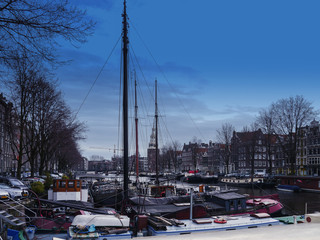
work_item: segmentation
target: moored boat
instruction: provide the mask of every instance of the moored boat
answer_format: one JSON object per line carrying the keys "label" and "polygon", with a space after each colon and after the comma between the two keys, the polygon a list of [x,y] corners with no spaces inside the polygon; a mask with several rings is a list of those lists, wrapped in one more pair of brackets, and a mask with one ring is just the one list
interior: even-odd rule
{"label": "moored boat", "polygon": [[169,223],[163,222],[163,225],[161,225],[161,229],[156,229],[151,226],[148,227],[149,233],[153,236],[160,236],[175,235],[190,234],[198,232],[213,231],[221,231],[241,229],[252,228],[267,226],[279,225],[280,223],[278,220],[268,217],[261,218],[252,216],[246,214],[235,217],[233,216],[222,216],[214,217],[203,219],[195,219],[181,220],[179,224]]}
{"label": "moored boat", "polygon": [[68,230],[68,239],[131,239],[132,235],[129,230],[130,224],[130,220],[127,216],[123,215],[79,215],[74,218],[71,225]]}
{"label": "moored boat", "polygon": [[320,193],[320,177],[318,176],[277,176],[278,183],[281,185],[285,185],[296,186],[300,188],[302,190],[300,191],[312,192],[316,192]]}
{"label": "moored boat", "polygon": [[300,192],[301,190],[302,189],[298,186],[294,185],[282,185],[280,184],[276,186],[277,190],[291,192]]}

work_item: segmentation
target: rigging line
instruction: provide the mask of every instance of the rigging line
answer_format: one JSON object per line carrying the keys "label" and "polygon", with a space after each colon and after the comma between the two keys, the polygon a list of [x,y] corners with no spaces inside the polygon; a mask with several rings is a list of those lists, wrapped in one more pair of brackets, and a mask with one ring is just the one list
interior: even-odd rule
{"label": "rigging line", "polygon": [[101,74],[104,68],[108,62],[116,47],[122,36],[122,34],[121,34],[116,43],[112,49],[108,57],[101,68],[96,78],[92,84],[90,88],[82,102],[79,107],[72,122],[76,120],[75,119],[79,113],[85,102],[87,98],[92,90],[94,86]]}
{"label": "rigging line", "polygon": [[[136,66],[137,64],[140,71],[148,89],[151,96],[153,97],[151,93],[150,88],[147,81],[143,71],[142,70],[141,65],[140,65],[138,60],[133,49],[131,47],[131,52],[132,52],[135,59],[135,61],[134,60],[131,56],[130,54],[130,57],[131,61],[135,69],[135,62],[136,60]],[[139,96],[141,99],[142,104],[142,108],[140,108],[140,112],[142,110],[145,116],[149,115],[148,114],[148,111],[145,99],[144,100],[144,95],[142,93],[141,84],[137,84],[138,86],[139,94],[140,92]],[[139,83],[139,78],[137,78],[137,82]],[[151,124],[150,122],[149,120],[149,124]]]}
{"label": "rigging line", "polygon": [[170,87],[173,91],[175,95],[179,101],[183,108],[183,109],[191,120],[197,130],[200,134],[202,138],[206,141],[206,139],[200,130],[197,126],[195,122],[187,110],[182,101],[179,97],[170,83],[167,78],[164,72],[155,59],[150,50],[145,43],[137,30],[132,22],[129,19],[130,24],[136,32],[139,38],[142,42],[145,47],[155,63],[159,69],[160,71],[163,75],[166,81]]}
{"label": "rigging line", "polygon": [[136,62],[138,66],[144,80],[150,95],[154,100],[153,91],[151,91],[150,87],[147,81],[143,71],[140,64],[139,63],[138,59],[132,47],[130,48],[134,56]]}
{"label": "rigging line", "polygon": [[[139,63],[139,62],[135,53],[132,47],[130,45],[131,49],[130,47],[132,54],[133,52],[134,59],[133,59],[131,55],[130,57],[131,61],[134,66],[136,65],[134,63],[136,62],[145,82],[150,94],[153,99],[154,95],[153,97],[152,92],[150,89],[148,82],[147,83],[146,78],[140,64]],[[163,123],[165,126],[166,131],[169,136],[169,137],[171,140],[172,143],[173,141],[172,136],[171,136],[167,127],[166,124],[165,120],[162,118]],[[145,102],[142,94],[142,100],[144,101],[142,101],[145,107]],[[140,83],[139,86],[140,91],[141,91],[140,87]],[[147,112],[146,115],[148,115]],[[135,59],[135,61],[133,60]],[[150,123],[150,120],[149,121]]]}
{"label": "rigging line", "polygon": [[[134,50],[132,49],[131,48],[131,53],[132,51],[135,58],[137,64],[147,86],[150,94],[153,99],[153,96],[147,81],[146,80],[145,76],[142,70],[141,65],[140,65],[136,55],[135,54]],[[171,136],[166,124],[165,120],[164,119],[163,117],[162,120],[162,121],[165,126],[166,131],[169,136],[169,137],[171,140],[172,143],[173,141],[172,136]],[[143,103],[145,103],[144,100],[145,99],[143,99]],[[131,60],[134,64],[133,60],[131,57],[132,60]],[[161,112],[158,110],[160,113],[161,116]],[[143,98],[143,94],[142,97]]]}

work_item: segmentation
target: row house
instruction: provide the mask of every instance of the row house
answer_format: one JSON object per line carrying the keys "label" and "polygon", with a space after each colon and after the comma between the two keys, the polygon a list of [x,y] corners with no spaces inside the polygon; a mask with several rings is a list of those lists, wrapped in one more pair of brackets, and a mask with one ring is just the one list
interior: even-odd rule
{"label": "row house", "polygon": [[208,149],[208,144],[202,143],[193,143],[189,142],[189,144],[184,144],[182,151],[181,158],[182,159],[181,166],[182,171],[196,170],[200,170],[203,171],[203,160],[207,153]]}
{"label": "row house", "polygon": [[266,140],[264,135],[260,128],[259,130],[250,132],[238,132],[234,131],[231,142],[231,149],[232,155],[231,160],[234,167],[234,170],[240,174],[259,174],[263,175],[266,174],[268,167],[267,155]]}
{"label": "row house", "polygon": [[204,170],[209,172],[212,174],[221,174],[226,172],[225,167],[225,160],[224,160],[226,145],[224,144],[218,143],[214,143],[210,140],[207,153],[205,153],[205,156],[206,160],[203,160],[203,168]]}
{"label": "row house", "polygon": [[299,135],[297,147],[296,164],[299,175],[312,175],[319,176],[320,174],[320,126],[319,121],[314,120],[308,125],[300,129],[299,130]]}
{"label": "row house", "polygon": [[89,162],[87,158],[86,157],[82,157],[81,161],[77,162],[77,164],[72,165],[71,168],[73,171],[88,171],[89,167]]}
{"label": "row house", "polygon": [[14,163],[14,155],[13,155],[10,143],[9,135],[7,129],[7,120],[10,109],[10,105],[6,100],[2,93],[1,95],[0,93],[0,173],[3,174],[9,174],[15,171],[16,163]]}
{"label": "row house", "polygon": [[288,155],[289,148],[288,144],[284,144],[289,141],[288,140],[288,136],[286,135],[281,135],[276,137],[276,140],[273,146],[274,150],[274,156],[273,169],[273,173],[279,175],[286,175],[291,173],[291,166],[290,161]]}

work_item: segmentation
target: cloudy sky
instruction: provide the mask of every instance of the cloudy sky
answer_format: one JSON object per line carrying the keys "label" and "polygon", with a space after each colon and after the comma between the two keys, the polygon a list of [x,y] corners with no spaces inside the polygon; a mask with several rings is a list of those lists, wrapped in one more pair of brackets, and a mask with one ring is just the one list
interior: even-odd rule
{"label": "cloudy sky", "polygon": [[[217,140],[216,131],[224,122],[232,123],[239,132],[243,127],[251,124],[261,109],[282,98],[298,95],[303,95],[318,110],[320,106],[320,54],[319,15],[320,1],[276,0],[261,1],[247,0],[128,0],[130,51],[130,73],[136,72],[139,112],[139,137],[140,153],[145,156],[149,141],[154,117],[154,81],[158,80],[159,129],[159,140],[160,146],[176,141],[183,145],[196,138],[205,142]],[[80,120],[87,125],[86,140],[80,143],[83,155],[90,158],[94,154],[103,156],[109,159],[113,154],[113,149],[122,148],[121,117],[120,65],[121,59],[121,17],[123,4],[121,0],[72,0],[82,9],[97,22],[95,33],[78,49],[64,44],[59,50],[60,55],[73,61],[58,69],[57,73],[65,99]],[[130,117],[129,132],[130,154],[134,152],[134,101],[133,84],[134,74],[130,74],[129,113]]]}

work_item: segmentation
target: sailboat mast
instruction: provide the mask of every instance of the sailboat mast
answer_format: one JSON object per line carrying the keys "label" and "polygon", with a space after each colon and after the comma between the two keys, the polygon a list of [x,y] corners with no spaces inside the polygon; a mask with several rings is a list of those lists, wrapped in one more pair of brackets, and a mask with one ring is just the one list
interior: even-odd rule
{"label": "sailboat mast", "polygon": [[156,132],[155,136],[156,140],[156,154],[155,158],[156,162],[156,185],[159,185],[159,181],[158,164],[158,113],[157,96],[157,80],[155,80],[155,124]]}
{"label": "sailboat mast", "polygon": [[124,153],[123,158],[124,164],[123,168],[124,174],[124,198],[125,204],[128,200],[128,62],[128,42],[129,44],[128,35],[128,26],[126,8],[126,0],[124,0],[124,8],[122,16],[123,18],[123,30],[122,34],[123,46],[122,53],[123,51],[123,143]]}
{"label": "sailboat mast", "polygon": [[136,138],[136,181],[138,184],[139,180],[139,156],[138,139],[138,112],[137,97],[136,86],[137,88],[136,76],[136,72],[134,73],[135,75],[135,122]]}

